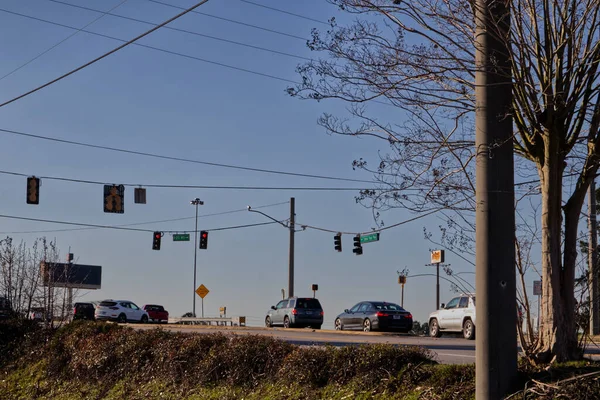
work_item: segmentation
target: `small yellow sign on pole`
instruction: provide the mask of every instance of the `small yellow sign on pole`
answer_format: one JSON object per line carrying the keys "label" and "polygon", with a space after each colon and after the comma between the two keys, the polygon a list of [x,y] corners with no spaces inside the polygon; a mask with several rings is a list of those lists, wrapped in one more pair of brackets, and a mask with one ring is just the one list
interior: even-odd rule
{"label": "small yellow sign on pole", "polygon": [[209,292],[209,290],[202,284],[195,290],[196,294],[202,298],[206,297]]}

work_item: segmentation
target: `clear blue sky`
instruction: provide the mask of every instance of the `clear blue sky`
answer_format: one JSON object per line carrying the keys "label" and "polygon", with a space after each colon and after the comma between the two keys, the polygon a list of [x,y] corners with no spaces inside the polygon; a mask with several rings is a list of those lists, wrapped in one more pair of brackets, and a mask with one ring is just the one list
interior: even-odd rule
{"label": "clear blue sky", "polygon": [[[315,122],[322,112],[344,115],[344,104],[333,102],[307,102],[285,95],[286,82],[135,46],[130,46],[80,72],[0,110],[0,128],[65,139],[191,159],[269,169],[371,180],[369,173],[352,170],[351,161],[360,157],[377,164],[377,151],[388,151],[385,142],[327,135]],[[133,187],[126,188],[125,214],[105,214],[102,209],[103,187],[44,179],[39,207],[25,204],[26,178],[0,174],[1,199],[0,214],[104,225],[118,225],[190,217],[183,221],[149,224],[138,228],[166,231],[194,230],[194,208],[188,202],[197,196],[204,201],[200,215],[284,202],[295,196],[298,223],[351,232],[367,231],[374,226],[371,211],[355,203],[354,192],[326,192],[148,188],[146,205],[133,204]],[[0,233],[31,243],[40,235],[56,239],[63,255],[70,247],[79,263],[103,266],[102,290],[81,293],[81,299],[128,298],[139,304],[161,303],[176,317],[192,309],[194,243],[176,243],[166,234],[160,251],[151,250],[152,233],[98,229],[36,233],[8,233],[25,231],[64,230],[69,226],[0,218]],[[352,255],[352,236],[343,236],[344,253],[334,252],[332,234],[308,229],[296,234],[296,295],[310,296],[310,284],[318,282],[328,328],[337,314],[361,300],[374,299],[401,302],[396,270],[408,267],[412,274],[435,272],[428,264],[431,244],[423,238],[423,226],[435,230],[442,220],[430,217],[382,232],[380,242],[365,245],[363,256]],[[113,183],[191,185],[229,185],[355,187],[353,183],[265,174],[129,155],[22,137],[1,133],[0,170],[40,176],[53,176]],[[205,315],[218,315],[219,306],[226,306],[230,315],[246,315],[252,325],[261,324],[267,309],[281,298],[281,288],[287,288],[288,232],[279,225],[211,232],[208,250],[198,250],[198,284],[205,284],[211,291],[204,301]],[[163,29],[143,38],[140,43],[286,79],[299,80],[294,68],[302,60]],[[53,79],[117,46],[119,42],[81,32],[0,82],[0,103]],[[71,34],[72,30],[0,11],[0,78]],[[169,26],[312,58],[304,41],[196,14],[183,17]],[[235,0],[211,0],[198,11],[306,38],[314,27],[326,30],[328,26]],[[44,0],[5,0],[2,9],[81,28],[100,14]],[[405,288],[405,307],[421,321],[435,308],[435,277],[410,278]],[[341,23],[349,19],[322,0],[290,1],[256,0],[263,4],[325,21],[334,15]],[[144,0],[129,0],[112,12],[158,24],[176,14],[178,10]],[[146,25],[106,15],[86,29],[127,40],[150,28]],[[269,221],[263,216],[245,211],[199,219],[199,230]],[[68,1],[107,12],[120,0]],[[383,216],[388,225],[414,216],[402,210],[391,210]],[[276,219],[289,217],[289,204],[261,209]],[[372,112],[396,121],[402,115],[392,108],[373,105]],[[447,253],[447,260],[456,271],[473,271],[473,267]],[[442,300],[451,296],[449,283],[442,282]],[[194,1],[163,0],[182,7],[190,7]],[[473,283],[475,275],[462,275]]]}

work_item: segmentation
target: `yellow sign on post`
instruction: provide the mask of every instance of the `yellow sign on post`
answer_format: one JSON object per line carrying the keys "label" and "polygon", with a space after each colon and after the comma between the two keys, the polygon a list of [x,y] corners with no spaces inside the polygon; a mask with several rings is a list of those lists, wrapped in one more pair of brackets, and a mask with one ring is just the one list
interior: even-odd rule
{"label": "yellow sign on post", "polygon": [[196,290],[195,292],[203,299],[205,297],[206,297],[209,292],[209,291],[202,283]]}

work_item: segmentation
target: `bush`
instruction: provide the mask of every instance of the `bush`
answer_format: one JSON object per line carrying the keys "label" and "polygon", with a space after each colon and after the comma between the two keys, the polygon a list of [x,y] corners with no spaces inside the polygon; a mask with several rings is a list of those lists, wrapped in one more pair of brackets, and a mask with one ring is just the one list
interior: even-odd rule
{"label": "bush", "polygon": [[19,318],[0,321],[0,368],[3,368],[23,356],[29,353],[41,350],[45,344],[46,340],[52,335],[52,331],[48,331],[35,321]]}

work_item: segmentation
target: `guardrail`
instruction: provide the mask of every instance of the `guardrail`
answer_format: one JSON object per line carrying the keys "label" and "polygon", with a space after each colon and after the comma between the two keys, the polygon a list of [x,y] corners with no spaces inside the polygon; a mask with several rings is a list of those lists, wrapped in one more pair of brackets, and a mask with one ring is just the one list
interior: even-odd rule
{"label": "guardrail", "polygon": [[230,317],[226,318],[216,317],[203,318],[193,317],[175,317],[169,318],[169,323],[172,324],[197,325],[210,325],[223,326],[246,326],[246,316],[238,316],[236,317]]}

